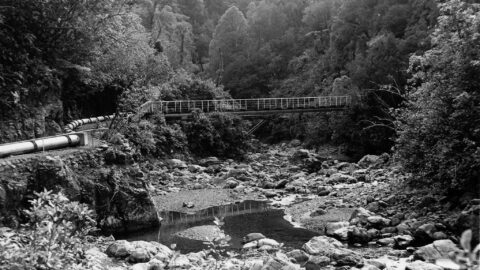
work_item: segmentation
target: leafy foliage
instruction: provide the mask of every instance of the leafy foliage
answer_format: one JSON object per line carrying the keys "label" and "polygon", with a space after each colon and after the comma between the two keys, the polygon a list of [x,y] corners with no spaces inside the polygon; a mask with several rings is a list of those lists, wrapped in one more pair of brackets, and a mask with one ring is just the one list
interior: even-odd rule
{"label": "leafy foliage", "polygon": [[250,137],[247,133],[244,122],[239,117],[223,113],[214,113],[207,116],[202,113],[195,112],[193,116],[193,120],[184,125],[185,133],[187,137],[189,148],[194,154],[201,156],[213,156],[234,158],[241,157],[252,148],[249,141]]}
{"label": "leafy foliage", "polygon": [[478,6],[459,1],[453,0],[441,5],[441,15],[439,19],[439,24],[432,37],[434,44],[433,48],[420,56],[412,56],[410,63],[410,70],[413,74],[412,83],[416,87],[410,92],[408,105],[406,109],[400,111],[397,124],[399,137],[396,144],[397,153],[406,168],[420,178],[433,180],[447,187],[459,189],[468,188],[468,183],[477,183],[480,176],[480,96],[479,59],[480,43],[478,39],[480,35],[480,10]]}
{"label": "leafy foliage", "polygon": [[25,229],[17,232],[10,232],[0,238],[0,269],[83,269],[82,265],[82,261],[85,243],[85,236],[94,229],[96,224],[93,218],[93,211],[89,210],[87,206],[76,202],[70,202],[62,193],[54,194],[50,191],[46,191],[35,194],[39,197],[31,201],[32,205],[30,210],[24,211],[30,221],[24,225]]}
{"label": "leafy foliage", "polygon": [[142,120],[138,122],[133,122],[129,123],[123,133],[125,136],[135,147],[142,155],[156,157],[163,157],[168,156],[174,153],[188,153],[187,144],[187,139],[181,127],[177,125],[167,125],[162,117],[158,115],[154,115],[151,120]]}

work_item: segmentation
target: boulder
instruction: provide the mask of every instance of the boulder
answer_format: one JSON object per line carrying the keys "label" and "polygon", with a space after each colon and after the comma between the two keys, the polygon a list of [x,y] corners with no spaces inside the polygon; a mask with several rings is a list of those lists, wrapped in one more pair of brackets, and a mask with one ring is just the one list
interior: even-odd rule
{"label": "boulder", "polygon": [[429,262],[433,262],[437,259],[444,258],[448,258],[451,252],[458,252],[460,251],[454,243],[450,240],[437,240],[432,243],[425,246],[420,247],[417,251],[414,252],[414,258],[425,261]]}
{"label": "boulder", "polygon": [[404,249],[410,246],[413,240],[413,237],[409,235],[399,235],[394,237],[395,241],[395,243],[394,247],[400,249]]}
{"label": "boulder", "polygon": [[373,213],[369,211],[364,208],[356,208],[351,215],[349,220],[350,224],[356,225],[357,224],[365,224],[369,223],[367,221],[368,217],[374,216],[374,213]]}
{"label": "boulder", "polygon": [[336,184],[341,183],[356,183],[357,179],[354,177],[346,174],[340,173],[336,173],[332,175],[331,175],[329,179],[327,181],[328,183],[332,183]]}
{"label": "boulder", "polygon": [[247,176],[250,175],[250,174],[246,168],[240,168],[242,169],[234,168],[232,169],[230,169],[227,174],[226,177],[231,177],[239,179],[243,177],[243,176]]}
{"label": "boulder", "polygon": [[202,159],[199,161],[198,162],[199,165],[207,167],[208,166],[220,164],[222,162],[216,157],[207,157],[209,158]]}
{"label": "boulder", "polygon": [[433,242],[433,235],[436,231],[436,227],[435,224],[431,223],[427,223],[420,226],[415,230],[414,235],[414,244],[417,246],[425,245]]}
{"label": "boulder", "polygon": [[344,228],[349,226],[349,222],[328,222],[325,227],[325,234],[328,236],[334,236],[335,231],[339,229]]}
{"label": "boulder", "polygon": [[302,248],[309,254],[314,255],[320,255],[331,254],[332,250],[334,249],[341,248],[343,247],[342,243],[335,239],[330,237],[324,236],[316,236],[318,237],[314,237],[304,244]]}
{"label": "boulder", "polygon": [[343,247],[342,243],[335,239],[325,236],[318,236],[314,237],[302,247],[306,252],[312,255],[326,256],[330,258],[336,262],[338,266],[348,265],[353,266],[362,264],[363,258],[357,253],[351,250],[344,248]]}
{"label": "boulder", "polygon": [[443,270],[443,268],[434,264],[428,263],[421,261],[415,261],[411,263],[409,263],[407,264],[405,270]]}
{"label": "boulder", "polygon": [[178,254],[172,258],[168,265],[169,269],[188,269],[192,267],[192,264],[186,255],[182,254]]}
{"label": "boulder", "polygon": [[376,155],[367,155],[363,157],[356,163],[362,168],[367,168],[371,166],[376,164],[379,161],[380,157]]}
{"label": "boulder", "polygon": [[295,260],[295,262],[302,265],[303,264],[309,260],[309,255],[303,251],[298,249],[296,249],[287,253],[286,255],[291,258]]}
{"label": "boulder", "polygon": [[395,243],[395,239],[391,237],[387,237],[389,238],[384,238],[377,240],[377,242],[379,245],[386,246],[394,246]]}
{"label": "boulder", "polygon": [[372,238],[369,234],[367,230],[365,228],[353,227],[348,232],[348,242],[352,244],[358,243],[359,244],[367,244]]}
{"label": "boulder", "polygon": [[235,188],[239,185],[238,181],[235,180],[235,178],[231,177],[229,178],[225,181],[224,189],[225,188],[229,189],[233,189]]}
{"label": "boulder", "polygon": [[244,243],[248,243],[254,241],[266,238],[263,234],[259,233],[249,233],[251,234],[247,234],[243,239]]}
{"label": "boulder", "polygon": [[300,160],[308,158],[311,154],[309,150],[303,149],[299,149],[293,154],[293,158],[296,159],[300,159]]}
{"label": "boulder", "polygon": [[330,258],[325,256],[311,256],[305,264],[304,266],[306,270],[321,270],[326,268],[324,267],[330,264]]}
{"label": "boulder", "polygon": [[380,270],[379,268],[373,265],[367,264],[368,265],[364,265],[361,269],[362,270]]}
{"label": "boulder", "polygon": [[342,248],[340,249],[335,249],[331,255],[331,259],[337,262],[337,266],[354,266],[363,265],[363,257],[359,254],[349,249]]}
{"label": "boulder", "polygon": [[174,169],[183,169],[188,168],[187,164],[183,161],[178,159],[170,159],[166,161],[168,167]]}
{"label": "boulder", "polygon": [[262,247],[263,246],[267,245],[268,246],[275,247],[275,248],[280,246],[280,243],[279,243],[275,240],[267,238],[263,238],[263,239],[258,240],[258,246]]}
{"label": "boulder", "polygon": [[130,256],[128,257],[128,261],[132,263],[140,263],[147,262],[150,260],[151,256],[149,252],[146,249],[142,248],[135,248],[134,250],[130,252]]}
{"label": "boulder", "polygon": [[390,219],[384,218],[380,216],[371,216],[367,217],[367,222],[373,227],[377,228],[377,229],[385,227],[389,225],[390,223]]}
{"label": "boulder", "polygon": [[132,244],[125,240],[117,240],[108,247],[106,251],[106,254],[111,257],[123,259],[130,255],[130,252],[135,248]]}
{"label": "boulder", "polygon": [[334,231],[332,236],[342,241],[347,241],[348,239],[348,233],[350,229],[349,227],[343,227]]}
{"label": "boulder", "polygon": [[387,267],[385,263],[378,260],[367,260],[364,262],[368,265],[372,265],[376,267],[381,270],[385,269]]}

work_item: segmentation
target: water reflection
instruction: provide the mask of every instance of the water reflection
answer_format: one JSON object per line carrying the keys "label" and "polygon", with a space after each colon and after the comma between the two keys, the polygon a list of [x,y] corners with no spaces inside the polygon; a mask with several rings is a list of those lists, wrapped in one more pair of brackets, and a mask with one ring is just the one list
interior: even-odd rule
{"label": "water reflection", "polygon": [[202,241],[192,240],[177,236],[176,233],[196,226],[209,225],[213,225],[214,216],[219,217],[224,217],[225,224],[223,227],[225,233],[231,236],[230,248],[239,249],[242,247],[242,237],[249,233],[256,232],[261,233],[268,237],[284,243],[286,247],[298,248],[312,237],[319,234],[305,229],[295,228],[283,218],[284,214],[284,210],[272,208],[267,201],[244,201],[244,202],[208,208],[191,214],[175,212],[164,212],[159,214],[163,218],[161,226],[147,231],[142,231],[122,236],[118,236],[117,239],[125,239],[131,241],[139,240],[152,241],[157,241],[168,246],[175,243],[178,251],[189,252],[201,250],[206,247]]}

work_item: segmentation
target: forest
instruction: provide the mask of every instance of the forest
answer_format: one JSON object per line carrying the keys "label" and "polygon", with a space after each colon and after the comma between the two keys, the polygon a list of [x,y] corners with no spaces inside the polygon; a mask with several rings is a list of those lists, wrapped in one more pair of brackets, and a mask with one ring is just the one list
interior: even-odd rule
{"label": "forest", "polygon": [[[64,126],[73,120],[114,114],[115,118],[101,138],[102,143],[91,156],[50,157],[33,163],[35,169],[22,170],[9,163],[13,158],[0,164],[0,226],[16,227],[28,221],[30,231],[11,234],[18,243],[25,243],[48,231],[53,235],[38,247],[48,246],[45,255],[34,255],[38,246],[22,246],[30,256],[26,260],[21,253],[12,253],[12,260],[31,265],[12,269],[58,269],[86,259],[74,251],[95,226],[119,230],[154,218],[149,211],[170,192],[204,190],[217,186],[247,195],[258,191],[263,199],[279,199],[288,194],[327,194],[329,199],[348,198],[347,202],[336,203],[349,208],[368,205],[353,213],[348,227],[336,223],[334,238],[359,246],[378,240],[378,245],[402,250],[417,258],[422,246],[449,238],[462,245],[464,258],[479,258],[470,245],[478,243],[478,230],[461,235],[461,231],[478,223],[480,188],[480,0],[45,0],[0,0],[0,144],[62,134]],[[126,118],[148,101],[158,101],[341,96],[352,97],[353,104],[341,112],[317,112],[271,116],[253,137],[248,131],[256,123],[236,115],[193,111],[189,121],[168,121],[160,112],[140,119]],[[333,259],[338,253],[327,253],[331,269],[341,269],[342,264],[361,268],[364,263]],[[212,256],[223,263],[232,256],[220,252],[221,242],[210,241]],[[320,157],[320,151],[333,146],[347,161]],[[61,243],[55,249],[71,252],[49,264],[52,241]],[[349,186],[364,192],[355,201],[341,185],[354,185],[364,181],[368,187]],[[5,258],[11,242],[0,236],[0,270]],[[108,246],[107,255],[127,260],[139,254],[117,255],[119,248]],[[158,260],[171,265],[181,255],[167,248],[170,253]],[[318,254],[304,247],[313,263],[319,270]],[[443,269],[478,269],[478,263],[459,268],[439,267]],[[397,212],[410,211],[413,204],[421,209],[399,217]],[[183,208],[196,208],[196,202],[182,201]],[[76,242],[68,246],[65,238],[69,231]],[[310,214],[324,216],[328,203],[324,207]],[[215,217],[215,225],[223,233],[223,221]],[[101,246],[111,240],[96,237],[96,245]],[[411,219],[407,233],[399,226]],[[441,224],[460,215],[456,224]],[[62,238],[54,239],[51,223]],[[468,221],[462,219],[466,209],[471,209]],[[76,201],[92,206],[94,214]],[[129,263],[142,263],[150,260],[133,259]],[[387,222],[373,212],[390,217]],[[391,195],[396,188],[404,193]],[[433,235],[433,231],[451,235]],[[164,269],[154,267],[133,269]],[[278,250],[284,247],[272,244]]]}
{"label": "forest", "polygon": [[[284,125],[274,121],[264,133],[277,140],[298,138],[313,146],[332,142],[346,147],[348,153],[358,156],[368,153],[396,152],[409,171],[439,179],[478,177],[479,151],[479,117],[477,15],[477,4],[460,1],[449,1],[439,4],[432,0],[365,0],[359,1],[251,0],[92,1],[61,0],[51,1],[3,1],[1,5],[1,58],[0,71],[2,136],[3,140],[21,139],[22,130],[28,130],[27,136],[39,136],[59,131],[59,125],[78,118],[96,116],[119,111],[134,111],[141,103],[151,99],[192,99],[309,96],[349,94],[359,99],[355,106],[345,115],[319,115],[298,121],[296,117],[281,120],[294,127],[286,130]],[[11,119],[25,124],[8,128]]]}

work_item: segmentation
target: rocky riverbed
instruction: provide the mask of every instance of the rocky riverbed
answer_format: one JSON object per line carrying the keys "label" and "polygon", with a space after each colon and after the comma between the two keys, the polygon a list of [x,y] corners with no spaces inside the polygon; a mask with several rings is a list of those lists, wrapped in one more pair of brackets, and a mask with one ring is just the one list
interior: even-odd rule
{"label": "rocky riverbed", "polygon": [[[277,239],[269,239],[270,235],[252,234],[256,237],[247,237],[243,249],[223,251],[224,247],[215,245],[200,252],[183,253],[157,242],[116,240],[112,237],[100,237],[94,240],[91,249],[86,252],[86,257],[92,269],[305,269],[443,269],[432,263],[438,258],[452,256],[458,249],[458,237],[464,229],[474,228],[474,241],[478,243],[478,217],[480,210],[480,201],[469,193],[458,200],[461,205],[453,205],[446,196],[433,194],[431,189],[413,189],[407,183],[409,178],[391,159],[389,155],[367,156],[355,163],[336,160],[328,155],[304,149],[294,143],[260,147],[259,153],[252,153],[242,162],[223,160],[214,157],[198,160],[186,160],[176,159],[147,161],[133,165],[134,170],[123,167],[122,171],[130,170],[129,175],[141,180],[141,184],[135,186],[139,193],[145,192],[156,210],[156,216],[162,219],[161,213],[170,212],[194,214],[209,208],[249,200],[267,200],[275,207],[284,209],[286,219],[296,226],[300,226],[318,234],[296,249],[286,247]],[[225,237],[220,225],[214,225],[212,218],[212,224],[189,229],[178,235],[211,241],[216,236]],[[106,148],[98,150],[113,161],[110,149]],[[119,223],[113,215],[104,222]],[[122,157],[129,155],[120,152]]]}

